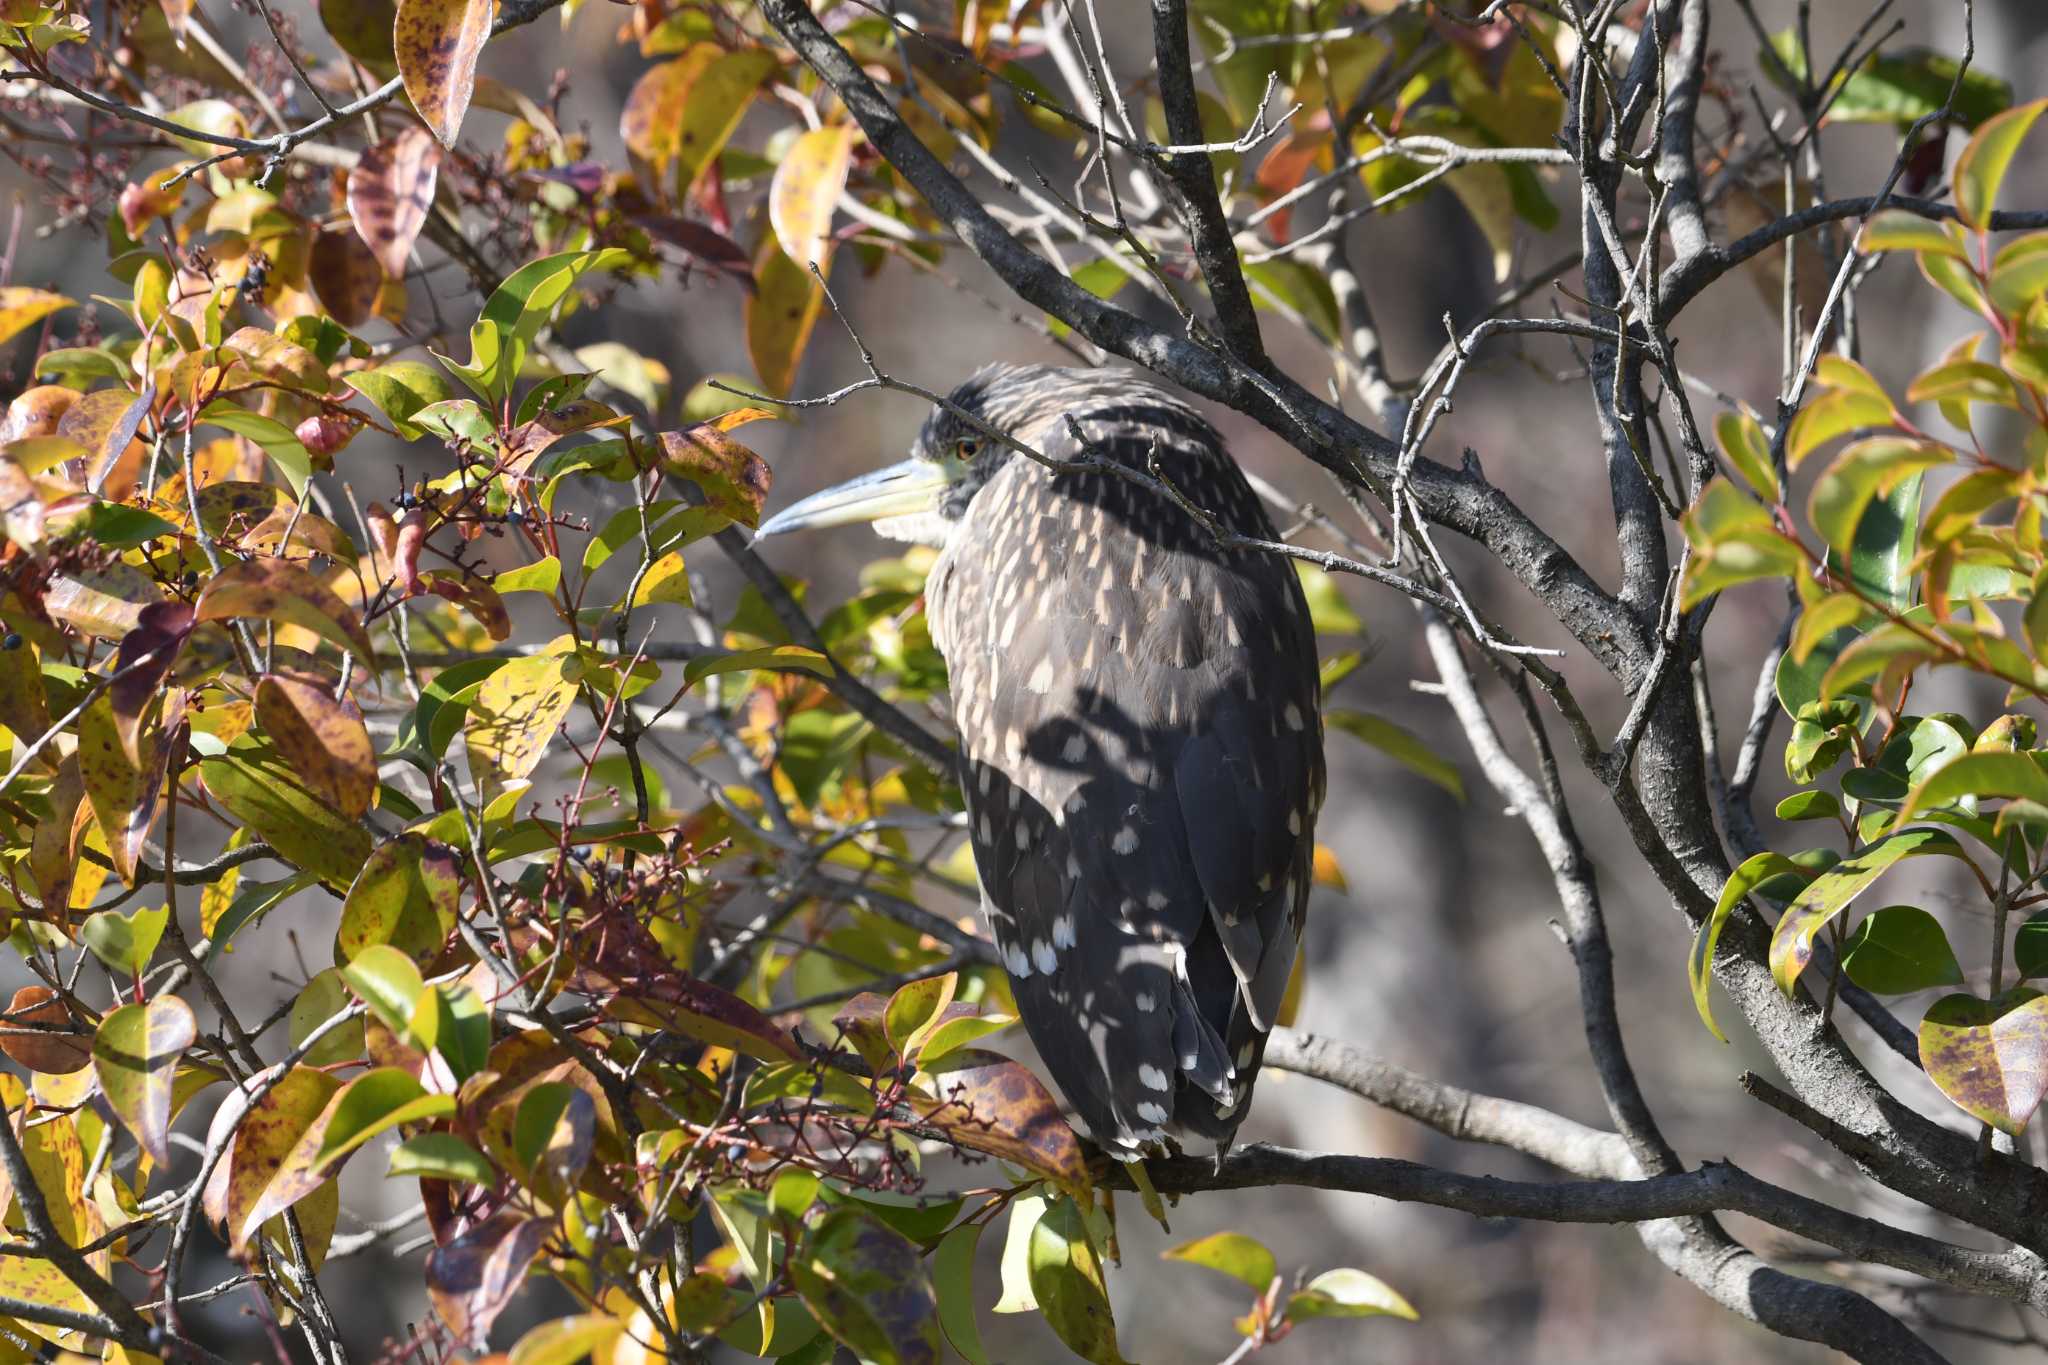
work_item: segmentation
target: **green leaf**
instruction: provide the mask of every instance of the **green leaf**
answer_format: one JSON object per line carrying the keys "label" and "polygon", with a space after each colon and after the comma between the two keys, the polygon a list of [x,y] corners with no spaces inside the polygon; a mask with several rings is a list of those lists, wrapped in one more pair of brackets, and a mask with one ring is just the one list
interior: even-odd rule
{"label": "green leaf", "polygon": [[250,827],[289,863],[334,885],[345,886],[352,882],[371,852],[371,832],[359,821],[344,818],[333,806],[308,789],[274,748],[244,736],[220,756],[203,759],[198,767],[208,794],[241,823]]}
{"label": "green leaf", "polygon": [[1325,725],[1354,736],[1391,757],[1412,771],[1441,787],[1462,802],[1464,795],[1461,776],[1453,763],[1433,750],[1418,735],[1382,717],[1348,710],[1334,710],[1324,713]]}
{"label": "green leaf", "polygon": [[2048,975],[2048,909],[2031,915],[2016,932],[2014,943],[2014,963],[2022,979]]}
{"label": "green leaf", "polygon": [[1030,1249],[1034,1231],[1051,1202],[1045,1195],[1035,1193],[1020,1196],[1011,1201],[1005,1244],[1000,1265],[1002,1293],[992,1311],[998,1313],[1038,1312],[1039,1305],[1030,1280]]}
{"label": "green leaf", "polygon": [[1795,416],[1787,435],[1786,450],[1789,468],[1797,470],[1811,453],[1833,440],[1863,428],[1889,426],[1895,421],[1894,409],[1888,397],[1856,388],[1835,388],[1822,393],[1807,403]]}
{"label": "green leaf", "polygon": [[1071,1351],[1095,1365],[1126,1365],[1117,1344],[1115,1326],[1103,1276],[1100,1255],[1090,1235],[1087,1220],[1072,1197],[1061,1196],[1032,1227],[1028,1255],[1029,1278],[1032,1291],[1047,1322]]}
{"label": "green leaf", "polygon": [[1290,1320],[1320,1317],[1352,1317],[1391,1316],[1414,1320],[1419,1316],[1406,1299],[1375,1277],[1357,1269],[1340,1268],[1319,1275],[1286,1301],[1284,1316]]}
{"label": "green leaf", "polygon": [[1277,1273],[1277,1263],[1272,1253],[1260,1242],[1242,1234],[1224,1231],[1175,1247],[1162,1253],[1163,1258],[1184,1261],[1209,1268],[1230,1276],[1250,1287],[1255,1294],[1264,1295],[1271,1286]]}
{"label": "green leaf", "polygon": [[685,687],[691,687],[709,676],[758,669],[770,669],[778,671],[802,671],[828,678],[834,676],[835,671],[829,658],[818,651],[795,645],[781,645],[717,654],[707,654],[690,659],[684,667]]}
{"label": "green leaf", "polygon": [[1319,634],[1342,635],[1358,635],[1364,632],[1363,622],[1351,608],[1338,587],[1334,576],[1316,566],[1295,559],[1294,566],[1308,605],[1313,629]]}
{"label": "green leaf", "polygon": [[2006,316],[2015,317],[2023,315],[2031,304],[2048,291],[2048,232],[2035,232],[2016,239],[2001,247],[1995,259],[1988,284],[1988,291],[1994,305]]}
{"label": "green leaf", "polygon": [[911,982],[897,989],[892,995],[885,1009],[884,1022],[886,1036],[899,1055],[910,1057],[912,1040],[926,1024],[940,1016],[952,1000],[958,985],[958,973],[947,974]]}
{"label": "green leaf", "polygon": [[125,915],[117,911],[103,911],[90,916],[80,930],[80,938],[109,971],[119,976],[138,977],[151,959],[167,926],[168,907],[161,907],[143,909]]}
{"label": "green leaf", "polygon": [[159,995],[144,1003],[129,1003],[103,1017],[93,1042],[93,1062],[104,1097],[147,1154],[162,1168],[172,1160],[168,1139],[172,1114],[173,1082],[178,1062],[197,1037],[197,1021],[190,1007],[174,995]]}
{"label": "green leaf", "polygon": [[[354,1003],[340,969],[329,967],[315,974],[295,999],[288,1017],[288,1042],[296,1049],[320,1026],[336,1015],[352,1007]],[[365,1044],[365,1034],[362,1018],[358,1017],[328,1030],[302,1059],[307,1066],[321,1067],[363,1057]]]}
{"label": "green leaf", "polygon": [[2048,772],[2028,753],[1987,751],[1965,754],[1929,775],[1913,792],[1900,817],[1909,820],[1920,811],[1952,805],[1968,797],[2020,798],[2048,806]]}
{"label": "green leaf", "polygon": [[795,1223],[800,1223],[817,1199],[822,1182],[817,1173],[805,1169],[792,1167],[779,1174],[770,1189],[769,1206],[772,1212]]}
{"label": "green leaf", "polygon": [[1981,230],[1987,228],[2003,182],[2020,145],[2042,113],[2048,110],[2048,100],[2038,100],[2009,109],[1984,122],[1958,157],[1952,175],[1958,215],[1966,225]]}
{"label": "green leaf", "polygon": [[820,1220],[789,1260],[789,1275],[802,1299],[828,1333],[863,1359],[882,1365],[936,1365],[941,1351],[937,1301],[915,1247],[906,1239],[860,1209],[842,1207]]}
{"label": "green leaf", "polygon": [[423,409],[453,397],[456,391],[441,370],[420,361],[399,360],[384,363],[374,370],[355,372],[343,376],[343,381],[365,397],[388,419],[400,436],[409,441],[421,439],[423,431],[409,419]]}
{"label": "green leaf", "polygon": [[1901,905],[1881,908],[1862,920],[1843,945],[1842,965],[1850,980],[1877,994],[1901,994],[1935,987],[1963,985],[1964,975],[1938,920],[1918,907]]}
{"label": "green leaf", "polygon": [[969,1365],[991,1365],[979,1331],[973,1285],[974,1262],[984,1225],[966,1222],[947,1233],[931,1257],[933,1281],[941,1327],[948,1343]]}
{"label": "green leaf", "polygon": [[1815,485],[1809,501],[1809,516],[1816,532],[1839,555],[1850,558],[1858,527],[1873,499],[1890,490],[1912,474],[1952,463],[1954,453],[1938,443],[1886,436],[1861,440],[1840,453]]}
{"label": "green leaf", "polygon": [[354,960],[339,968],[348,986],[370,1009],[384,1025],[395,1033],[403,1034],[408,1028],[425,988],[419,971],[413,960],[396,948],[384,943],[366,948]]}
{"label": "green leaf", "polygon": [[1800,571],[1803,566],[1796,544],[1778,530],[1769,511],[1725,477],[1712,478],[1683,518],[1684,532],[1695,553],[1688,562],[1683,599],[1688,608],[1726,588],[1754,580],[1785,577]]}
{"label": "green leaf", "polygon": [[492,581],[492,587],[501,595],[517,592],[535,592],[550,596],[558,589],[562,575],[560,559],[551,555],[532,563],[499,573]]}
{"label": "green leaf", "polygon": [[1697,932],[1689,958],[1688,970],[1693,1000],[1699,1016],[1713,1035],[1725,1044],[1728,1040],[1713,1018],[1709,996],[1714,954],[1727,919],[1737,906],[1759,886],[1778,876],[1787,875],[1804,879],[1811,874],[1783,854],[1767,851],[1749,857],[1731,873],[1721,892],[1712,916]]}
{"label": "green leaf", "polygon": [[489,403],[504,398],[524,367],[527,348],[546,326],[582,275],[596,269],[622,269],[631,264],[631,254],[618,247],[595,251],[559,253],[533,261],[513,273],[495,290],[471,332],[471,361],[465,366],[440,356],[441,363]]}
{"label": "green leaf", "polygon": [[454,930],[462,882],[460,857],[454,848],[410,831],[386,842],[372,852],[344,898],[336,940],[337,958],[347,962],[375,944],[391,944],[424,968],[437,957],[448,935]]}
{"label": "green leaf", "polygon": [[406,1177],[439,1179],[459,1183],[490,1185],[495,1181],[496,1173],[487,1159],[461,1138],[445,1133],[425,1133],[411,1139],[393,1150],[386,1173],[388,1178]]}
{"label": "green leaf", "polygon": [[1910,211],[1891,209],[1872,217],[1865,226],[1862,239],[1862,250],[1872,253],[1898,250],[1929,251],[1959,260],[1967,259],[1967,249],[1959,233],[1947,223],[1930,220]]}
{"label": "green leaf", "polygon": [[1777,501],[1777,479],[1770,453],[1769,442],[1756,419],[1747,413],[1731,411],[1718,414],[1715,426],[1717,442],[1732,467],[1758,496],[1769,502]]}
{"label": "green leaf", "polygon": [[1925,477],[1915,472],[1896,482],[1882,497],[1872,500],[1859,520],[1849,558],[1850,579],[1863,593],[1896,611],[1903,611],[1912,605],[1913,562],[1918,551],[1920,518],[1918,514]]}
{"label": "green leaf", "polygon": [[491,1031],[489,1015],[477,993],[466,987],[438,985],[422,993],[416,1003],[408,1028],[420,1046],[434,1050],[446,1063],[458,1083],[484,1069],[488,1059]]}
{"label": "green leaf", "polygon": [[1776,818],[1788,821],[1831,820],[1839,815],[1842,808],[1836,797],[1827,791],[1817,789],[1793,793],[1782,800],[1775,809]]}
{"label": "green leaf", "polygon": [[399,1067],[379,1067],[353,1079],[330,1103],[322,1139],[312,1162],[315,1170],[328,1170],[342,1158],[378,1134],[406,1123],[425,1122],[455,1113],[456,1097],[448,1094],[430,1094],[413,1075]]}
{"label": "green leaf", "polygon": [[293,432],[275,419],[242,409],[224,400],[215,400],[200,412],[198,424],[221,427],[247,438],[257,444],[283,476],[297,498],[303,498],[313,467],[313,458]]}
{"label": "green leaf", "polygon": [[1880,876],[1904,857],[1932,854],[1960,854],[1959,844],[1947,832],[1922,828],[1898,833],[1844,860],[1813,881],[1787,909],[1775,926],[1770,947],[1770,964],[1775,981],[1788,996],[1793,993],[1798,978],[1811,959],[1813,936]]}

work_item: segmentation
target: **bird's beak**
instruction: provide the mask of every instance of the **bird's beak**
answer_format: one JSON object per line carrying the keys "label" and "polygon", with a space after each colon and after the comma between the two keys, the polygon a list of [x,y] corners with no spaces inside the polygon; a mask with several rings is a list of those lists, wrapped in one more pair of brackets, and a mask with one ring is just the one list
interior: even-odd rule
{"label": "bird's beak", "polygon": [[810,495],[764,522],[756,531],[755,540],[787,532],[870,522],[931,511],[951,481],[947,468],[937,462],[912,458]]}

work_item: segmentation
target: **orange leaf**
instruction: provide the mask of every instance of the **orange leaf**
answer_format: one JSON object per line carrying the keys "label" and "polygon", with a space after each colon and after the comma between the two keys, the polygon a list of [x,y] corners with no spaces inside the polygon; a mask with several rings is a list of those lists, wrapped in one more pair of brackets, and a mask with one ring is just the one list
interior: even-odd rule
{"label": "orange leaf", "polygon": [[932,1080],[939,1102],[912,1097],[913,1106],[924,1120],[945,1132],[957,1145],[992,1154],[1074,1189],[1087,1184],[1086,1163],[1077,1137],[1047,1089],[1027,1068],[998,1054],[979,1049],[963,1049],[946,1057]]}
{"label": "orange leaf", "polygon": [[724,433],[713,423],[704,423],[680,431],[660,433],[663,470],[698,485],[711,509],[747,526],[756,526],[772,484],[772,472],[759,456]]}
{"label": "orange leaf", "polygon": [[776,237],[790,257],[807,272],[812,264],[823,270],[830,247],[830,226],[837,202],[844,190],[851,163],[854,129],[845,125],[812,130],[800,136],[775,169],[769,195],[770,220]]}
{"label": "orange leaf", "polygon": [[360,711],[350,698],[336,699],[327,688],[303,676],[267,674],[258,683],[255,699],[257,721],[281,755],[312,791],[350,818],[359,817],[369,808],[377,786],[376,755]]}
{"label": "orange leaf", "polygon": [[635,83],[624,104],[620,118],[620,136],[630,151],[645,160],[663,167],[677,155],[683,115],[691,89],[698,77],[723,55],[722,49],[713,43],[699,43],[670,62],[649,69]]}
{"label": "orange leaf", "polygon": [[496,0],[399,0],[393,32],[394,55],[409,99],[437,138],[452,148],[474,92],[477,59],[490,32]]}
{"label": "orange leaf", "polygon": [[364,151],[356,166],[348,173],[347,204],[356,231],[378,261],[387,278],[403,279],[411,249],[425,222],[433,199],[442,150],[424,129],[409,126],[395,136]]}
{"label": "orange leaf", "polygon": [[6,1027],[13,1030],[52,1029],[47,1037],[33,1037],[18,1033],[0,1037],[0,1052],[32,1072],[54,1075],[68,1074],[84,1069],[91,1061],[92,1044],[57,993],[47,986],[31,985],[17,989],[4,1017]]}

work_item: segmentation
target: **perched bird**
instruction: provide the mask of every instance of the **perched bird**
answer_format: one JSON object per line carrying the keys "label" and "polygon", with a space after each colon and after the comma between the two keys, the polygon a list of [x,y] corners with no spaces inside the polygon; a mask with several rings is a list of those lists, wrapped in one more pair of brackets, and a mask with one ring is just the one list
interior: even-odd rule
{"label": "perched bird", "polygon": [[986,918],[1011,978],[1022,1019],[1047,1069],[1098,1144],[1124,1160],[1196,1137],[1227,1148],[1241,1120],[1297,955],[1310,885],[1314,827],[1325,789],[1317,655],[1307,606],[1291,562],[1264,550],[1220,547],[1217,537],[1161,491],[1106,469],[1053,469],[990,438],[991,427],[1062,465],[1087,457],[1157,474],[1229,531],[1271,541],[1274,529],[1216,430],[1190,406],[1140,376],[1115,370],[996,365],[979,371],[927,417],[909,460],[804,499],[761,526],[761,535],[872,520],[883,535],[943,546],[926,588],[933,639],[946,659],[962,754],[961,779]]}

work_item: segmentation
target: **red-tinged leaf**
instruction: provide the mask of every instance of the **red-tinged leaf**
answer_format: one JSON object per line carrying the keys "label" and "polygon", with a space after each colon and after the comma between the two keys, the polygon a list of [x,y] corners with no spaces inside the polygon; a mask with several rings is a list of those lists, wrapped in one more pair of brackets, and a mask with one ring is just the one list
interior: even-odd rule
{"label": "red-tinged leaf", "polygon": [[309,257],[308,279],[319,302],[336,321],[349,328],[360,326],[374,314],[386,279],[374,253],[356,232],[349,230],[321,230],[315,238]]}
{"label": "red-tinged leaf", "polygon": [[461,606],[484,627],[493,640],[504,642],[512,633],[509,615],[501,597],[491,585],[461,570],[437,568],[420,575],[417,592],[439,596]]}
{"label": "red-tinged leaf", "polygon": [[745,250],[725,235],[706,225],[672,215],[647,215],[633,219],[634,223],[658,240],[677,247],[702,264],[738,278],[750,293],[756,288],[752,264]]}
{"label": "red-tinged leaf", "polygon": [[961,1146],[997,1156],[1073,1189],[1087,1184],[1086,1164],[1078,1139],[1045,1086],[1026,1067],[992,1052],[963,1048],[946,1058],[941,1071],[932,1078],[937,1100],[912,1099],[922,1118]]}
{"label": "red-tinged leaf", "polygon": [[826,1330],[862,1359],[909,1365],[936,1365],[941,1356],[937,1300],[917,1248],[899,1233],[858,1208],[840,1208],[815,1225],[789,1260],[789,1274],[801,1298]]}
{"label": "red-tinged leaf", "polygon": [[1967,994],[1947,995],[1929,1008],[1919,1028],[1919,1049],[1926,1074],[1952,1101],[1978,1119],[2009,1134],[2020,1134],[2048,1091],[2048,996],[2022,986],[1989,1001]]}
{"label": "red-tinged leaf", "polygon": [[476,1352],[484,1349],[492,1325],[512,1299],[551,1231],[552,1221],[503,1212],[429,1252],[424,1269],[427,1290],[438,1314],[463,1347]]}
{"label": "red-tinged leaf", "polygon": [[436,137],[446,146],[453,147],[474,92],[477,60],[490,31],[496,0],[398,0],[393,33],[394,56],[409,99]]}
{"label": "red-tinged leaf", "polygon": [[336,941],[336,958],[346,963],[375,945],[389,944],[423,967],[435,959],[455,925],[461,887],[461,859],[453,847],[410,831],[377,847],[364,865],[344,899]]}
{"label": "red-tinged leaf", "polygon": [[92,1063],[93,1041],[81,1022],[73,1016],[57,992],[41,984],[20,987],[12,997],[4,1017],[4,1027],[9,1030],[48,1030],[39,1036],[16,1033],[0,1035],[0,1052],[23,1067],[38,1074],[63,1075],[80,1071]]}
{"label": "red-tinged leaf", "polygon": [[303,568],[282,558],[254,557],[229,566],[206,585],[195,604],[198,620],[219,620],[237,617],[254,617],[302,626],[354,653],[365,664],[375,657],[371,642],[356,612]]}
{"label": "red-tinged leaf", "polygon": [[[1329,132],[1289,133],[1274,144],[1260,164],[1255,177],[1260,199],[1269,203],[1299,186],[1320,157],[1329,149],[1331,138]],[[1274,242],[1283,244],[1290,240],[1293,205],[1272,213],[1266,220],[1266,230]]]}
{"label": "red-tinged leaf", "polygon": [[723,50],[714,43],[699,43],[677,57],[645,72],[630,90],[621,111],[620,136],[630,152],[662,169],[678,154],[683,117],[691,89],[701,75],[723,55]]}
{"label": "red-tinged leaf", "polygon": [[583,969],[571,980],[575,990],[610,999],[621,1017],[655,1025],[708,1043],[771,1061],[798,1060],[802,1055],[793,1038],[758,1009],[722,988],[696,978],[669,975],[611,976],[594,969]]}
{"label": "red-tinged leaf", "polygon": [[87,487],[96,492],[115,484],[114,471],[122,463],[139,464],[144,449],[135,436],[151,406],[151,394],[131,394],[126,389],[110,388],[86,394],[59,419],[57,434],[79,444],[86,452]]}
{"label": "red-tinged leaf", "polygon": [[120,640],[141,625],[143,609],[164,600],[161,590],[141,570],[118,559],[101,567],[53,577],[44,593],[44,610],[55,622],[97,639]]}
{"label": "red-tinged leaf", "polygon": [[812,265],[823,271],[830,247],[831,222],[850,170],[856,129],[841,125],[810,130],[798,138],[776,166],[769,192],[769,215],[775,237],[789,257],[807,273]]}
{"label": "red-tinged leaf", "polygon": [[773,240],[764,243],[754,262],[755,291],[747,300],[744,319],[748,352],[762,387],[773,396],[785,396],[792,390],[798,365],[824,306],[824,286],[802,266],[791,260]]}
{"label": "red-tinged leaf", "polygon": [[158,995],[147,1002],[126,1004],[103,1017],[93,1045],[93,1059],[102,1092],[141,1146],[159,1166],[167,1166],[171,1158],[168,1142],[174,1073],[181,1056],[197,1038],[197,1021],[190,1007],[173,995]]}
{"label": "red-tinged leaf", "polygon": [[239,1256],[251,1235],[267,1220],[311,1193],[325,1181],[310,1165],[311,1150],[300,1150],[310,1131],[315,1128],[341,1084],[337,1078],[304,1066],[296,1066],[249,1108],[237,1127],[231,1169],[225,1189],[224,1212],[232,1250]]}
{"label": "red-tinged leaf", "polygon": [[347,180],[347,206],[354,228],[390,279],[404,278],[410,253],[431,209],[442,151],[426,129],[408,126],[392,137],[365,150]]}
{"label": "red-tinged leaf", "polygon": [[143,762],[131,762],[121,740],[108,696],[102,695],[80,716],[78,727],[80,775],[116,872],[130,885],[135,885],[138,862],[145,842],[161,810],[163,788],[175,729],[184,712],[183,693],[174,689],[167,701],[163,717],[146,738]]}
{"label": "red-tinged leaf", "polygon": [[361,712],[351,697],[336,698],[325,685],[301,675],[269,674],[259,680],[254,698],[258,726],[311,791],[334,806],[344,816],[353,820],[368,810],[377,787],[377,758]]}
{"label": "red-tinged leaf", "polygon": [[139,744],[142,722],[154,702],[160,699],[163,679],[169,674],[194,623],[192,608],[182,602],[166,601],[143,608],[137,628],[122,639],[115,660],[114,680],[108,692],[116,728],[130,764],[140,766],[143,757]]}
{"label": "red-tinged leaf", "polygon": [[765,461],[709,422],[678,431],[660,433],[661,456],[660,465],[664,472],[697,484],[710,508],[748,527],[757,526],[772,485],[772,473]]}

